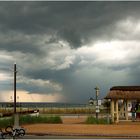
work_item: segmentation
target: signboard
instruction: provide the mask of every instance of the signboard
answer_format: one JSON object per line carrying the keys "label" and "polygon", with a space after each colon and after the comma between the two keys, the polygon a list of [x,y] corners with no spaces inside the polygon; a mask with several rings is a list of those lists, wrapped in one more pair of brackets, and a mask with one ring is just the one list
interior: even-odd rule
{"label": "signboard", "polygon": [[96,113],[99,113],[101,111],[98,109],[96,109]]}
{"label": "signboard", "polygon": [[98,101],[98,105],[100,106],[102,102],[103,101],[99,100],[97,101],[96,99],[95,104],[96,106]]}
{"label": "signboard", "polygon": [[101,105],[101,100],[98,100],[98,105]]}
{"label": "signboard", "polygon": [[99,109],[99,106],[96,106],[96,109]]}
{"label": "signboard", "polygon": [[96,111],[95,109],[96,113],[98,113],[100,112],[99,106],[96,106]]}

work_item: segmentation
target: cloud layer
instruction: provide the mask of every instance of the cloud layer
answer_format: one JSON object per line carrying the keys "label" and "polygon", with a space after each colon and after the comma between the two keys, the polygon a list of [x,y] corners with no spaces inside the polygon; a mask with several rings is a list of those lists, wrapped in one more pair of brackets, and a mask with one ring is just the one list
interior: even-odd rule
{"label": "cloud layer", "polygon": [[139,40],[140,36],[140,15],[139,17],[140,8],[139,10],[140,2],[123,2],[119,1],[105,2],[86,1],[68,2],[65,1],[59,2],[38,1],[34,2],[11,2],[0,2],[0,81],[0,96],[2,100],[10,100],[3,97],[4,93],[10,96],[13,90],[12,71],[14,62],[16,62],[18,68],[17,87],[21,94],[25,93],[29,95],[34,94],[38,97],[38,101],[44,101],[44,96],[48,97],[50,101],[73,102],[78,102],[87,103],[90,96],[95,96],[94,88],[97,84],[100,88],[100,98],[103,98],[107,93],[110,87],[121,85],[139,85],[139,76],[140,42]]}

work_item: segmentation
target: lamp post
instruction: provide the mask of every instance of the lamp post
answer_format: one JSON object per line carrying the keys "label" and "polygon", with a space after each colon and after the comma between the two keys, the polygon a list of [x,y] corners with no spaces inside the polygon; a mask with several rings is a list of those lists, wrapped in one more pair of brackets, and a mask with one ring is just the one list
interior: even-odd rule
{"label": "lamp post", "polygon": [[98,103],[99,90],[99,89],[96,85],[95,89],[96,95],[96,119],[98,119],[99,108]]}

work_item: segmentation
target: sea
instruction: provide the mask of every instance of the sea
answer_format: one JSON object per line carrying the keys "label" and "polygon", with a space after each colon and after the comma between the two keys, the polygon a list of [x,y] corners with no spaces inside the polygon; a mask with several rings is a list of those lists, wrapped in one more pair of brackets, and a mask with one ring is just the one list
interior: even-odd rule
{"label": "sea", "polygon": [[[76,108],[74,107],[78,108],[76,107],[82,108],[87,106],[89,104],[74,103],[62,103],[58,102],[60,103],[56,102],[17,102],[16,104],[17,108],[18,106],[28,108],[43,108],[47,107],[48,108],[53,108],[51,107],[56,108]],[[12,107],[14,104],[10,102],[0,102],[0,107]]]}

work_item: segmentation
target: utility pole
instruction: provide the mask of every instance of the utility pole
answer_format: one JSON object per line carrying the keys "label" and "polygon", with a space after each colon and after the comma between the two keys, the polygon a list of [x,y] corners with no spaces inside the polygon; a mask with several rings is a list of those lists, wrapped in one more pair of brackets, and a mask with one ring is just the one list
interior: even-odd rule
{"label": "utility pole", "polygon": [[16,66],[16,62],[14,65],[14,114],[18,113],[16,111],[16,72],[17,74]]}
{"label": "utility pole", "polygon": [[19,115],[16,110],[16,73],[17,75],[16,62],[14,65],[14,127],[17,128],[19,127]]}

